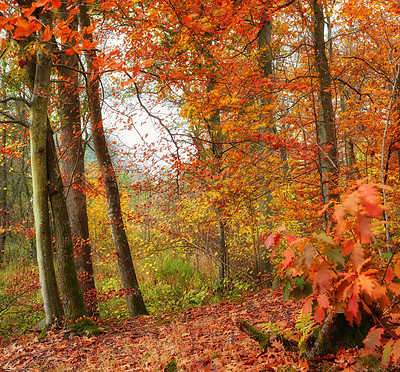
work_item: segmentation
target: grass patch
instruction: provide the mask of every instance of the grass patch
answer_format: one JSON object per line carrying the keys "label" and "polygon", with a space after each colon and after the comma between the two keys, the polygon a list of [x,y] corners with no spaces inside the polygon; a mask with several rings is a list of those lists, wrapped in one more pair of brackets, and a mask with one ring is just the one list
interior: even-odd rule
{"label": "grass patch", "polygon": [[35,326],[40,320],[44,318],[44,314],[39,285],[39,277],[37,267],[26,261],[17,263],[10,263],[5,267],[0,267],[0,336],[7,340],[13,339],[19,336]]}

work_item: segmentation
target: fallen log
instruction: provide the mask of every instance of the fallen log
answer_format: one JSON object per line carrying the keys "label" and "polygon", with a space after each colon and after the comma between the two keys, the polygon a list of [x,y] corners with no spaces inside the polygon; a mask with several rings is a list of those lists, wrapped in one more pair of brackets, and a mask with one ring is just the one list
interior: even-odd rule
{"label": "fallen log", "polygon": [[260,350],[264,350],[272,346],[274,346],[274,342],[278,342],[283,345],[283,347],[289,350],[298,350],[298,341],[292,339],[288,336],[283,334],[283,332],[271,331],[264,332],[255,327],[249,323],[243,320],[233,320],[235,324],[240,330],[244,332],[250,337],[259,343],[260,347]]}

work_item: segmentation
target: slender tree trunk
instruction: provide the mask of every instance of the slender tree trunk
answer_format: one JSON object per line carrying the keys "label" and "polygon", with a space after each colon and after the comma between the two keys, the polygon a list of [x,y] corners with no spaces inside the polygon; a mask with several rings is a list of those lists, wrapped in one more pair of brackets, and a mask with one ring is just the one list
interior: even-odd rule
{"label": "slender tree trunk", "polygon": [[[264,77],[267,78],[272,78],[273,74],[273,59],[271,46],[273,25],[271,16],[268,16],[263,23],[263,25],[258,35],[258,50],[259,52],[258,63]],[[265,229],[265,225],[269,225],[269,220],[272,216],[272,210],[271,206],[273,202],[272,195],[268,184],[264,184],[262,190],[265,196],[262,198],[259,205],[260,217],[259,225],[263,225],[262,228]],[[265,245],[258,241],[256,256],[256,274],[270,272],[272,268],[270,261],[268,261],[267,253],[265,249]],[[267,124],[265,127],[265,131],[272,133],[276,131],[273,125],[273,113],[272,109],[268,109],[267,120]],[[268,157],[271,150],[267,145],[262,147],[266,157]],[[266,98],[262,100],[264,106],[269,106],[271,102],[271,98]],[[287,158],[285,149],[281,149],[281,158],[287,160]],[[284,170],[285,176],[288,172],[286,160],[284,163]],[[258,266],[257,263],[257,256],[258,258]]]}
{"label": "slender tree trunk", "polygon": [[321,119],[317,118],[317,136],[318,142],[324,152],[320,154],[320,161],[322,188],[327,194],[322,196],[326,201],[339,200],[339,192],[338,188],[339,178],[339,167],[334,112],[332,101],[332,79],[325,49],[324,28],[324,19],[323,4],[318,0],[313,0],[312,3],[314,15],[314,24],[313,37],[315,57],[315,64],[319,80],[319,93],[318,93],[321,109]]}
{"label": "slender tree trunk", "polygon": [[[6,240],[8,224],[8,210],[7,187],[7,181],[8,171],[6,163],[6,159],[3,154],[0,158],[0,263],[3,262],[5,249],[6,245]],[[6,145],[6,130],[2,127],[1,134],[1,138],[3,149]]]}
{"label": "slender tree trunk", "polygon": [[[65,194],[75,250],[75,262],[89,314],[94,316],[97,307],[96,292],[93,269],[87,212],[86,193],[86,185],[84,159],[84,154],[82,144],[82,135],[79,93],[79,83],[78,74],[79,66],[77,56],[63,53],[60,58],[59,77],[59,92],[61,103],[61,140],[63,153],[62,164],[64,178],[66,187]],[[67,4],[63,3],[60,10],[64,20],[68,18]],[[74,31],[78,31],[78,20],[76,16],[69,24]]]}
{"label": "slender tree trunk", "polygon": [[[87,52],[86,57],[88,68],[91,73],[88,80],[88,87],[87,91],[90,108],[93,137],[93,143],[103,179],[107,198],[109,222],[110,221],[113,240],[117,255],[118,264],[127,302],[129,314],[132,316],[144,314],[148,314],[138,283],[122,216],[118,186],[116,176],[107,145],[104,131],[100,100],[99,77],[98,69],[93,62],[96,56],[94,49]],[[87,9],[85,2],[80,5],[80,15],[81,27],[87,29],[91,24]],[[91,41],[91,35],[86,33],[86,37]]]}
{"label": "slender tree trunk", "polygon": [[[224,281],[229,278],[229,262],[228,249],[226,241],[226,223],[223,214],[223,205],[215,205],[214,209],[217,215],[219,235],[219,245],[218,249],[219,259],[219,284],[223,290]],[[221,174],[221,165],[223,154],[222,135],[220,129],[221,124],[220,119],[220,110],[216,109],[207,124],[207,127],[211,142],[211,148],[215,164],[212,170],[212,174]],[[212,76],[207,86],[207,91],[210,92],[216,87],[216,79]],[[214,74],[213,68],[211,73]]]}
{"label": "slender tree trunk", "polygon": [[[47,117],[48,97],[50,89],[51,58],[51,54],[46,45],[42,48],[38,48],[36,55],[36,69],[30,111],[30,134],[32,178],[34,213],[36,235],[37,255],[41,289],[46,317],[46,325],[50,325],[57,319],[60,323],[63,313],[59,295],[54,267],[53,252],[51,241],[50,222],[49,210],[48,206],[46,145],[47,141]],[[47,25],[52,22],[46,22]]]}
{"label": "slender tree trunk", "polygon": [[73,254],[73,242],[67,207],[64,195],[64,189],[56,152],[52,130],[48,122],[47,139],[47,161],[49,185],[49,194],[53,217],[56,248],[58,279],[62,296],[65,317],[68,322],[72,322],[81,318],[87,315],[84,299],[76,271]]}
{"label": "slender tree trunk", "polygon": [[[35,59],[28,60],[26,67],[27,81],[32,93],[30,112],[31,163],[37,248],[38,264],[46,315],[46,325],[50,325],[56,316],[61,324],[63,313],[56,280],[51,239],[49,204],[49,195],[52,207],[56,249],[57,253],[57,269],[67,323],[78,319],[87,314],[80,286],[76,274],[73,256],[73,246],[69,220],[63,190],[63,186],[47,111],[52,63],[52,43],[45,43],[43,48],[38,50]],[[41,21],[46,25],[52,25],[52,12],[41,13]],[[22,47],[31,40],[28,39],[21,41]]]}

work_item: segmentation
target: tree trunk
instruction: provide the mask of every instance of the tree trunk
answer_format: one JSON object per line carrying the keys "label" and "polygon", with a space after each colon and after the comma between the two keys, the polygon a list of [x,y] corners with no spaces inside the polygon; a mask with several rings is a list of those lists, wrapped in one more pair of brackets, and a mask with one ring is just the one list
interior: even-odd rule
{"label": "tree trunk", "polygon": [[313,0],[312,3],[314,15],[314,28],[313,32],[315,59],[315,64],[319,81],[319,90],[318,94],[321,108],[321,119],[317,116],[317,129],[316,127],[318,143],[322,149],[320,156],[320,162],[322,189],[327,191],[323,191],[323,198],[324,202],[339,199],[339,192],[338,188],[339,178],[339,167],[337,146],[336,131],[334,117],[334,111],[332,101],[332,80],[327,57],[325,50],[323,4],[318,0]]}
{"label": "tree trunk", "polygon": [[[90,108],[93,137],[93,143],[103,179],[107,198],[108,209],[108,213],[114,245],[117,253],[117,258],[118,264],[127,302],[129,314],[132,316],[144,314],[148,314],[138,283],[122,216],[119,192],[116,176],[106,142],[101,109],[99,83],[100,78],[98,69],[93,62],[96,56],[95,51],[90,49],[86,55],[88,69],[91,73],[88,78],[88,84],[87,91]],[[87,28],[91,24],[86,4],[82,3],[80,7],[80,14],[81,28]],[[86,33],[85,37],[91,41],[91,35]]]}
{"label": "tree trunk", "polygon": [[[8,168],[6,164],[6,158],[3,154],[0,158],[0,263],[3,262],[6,244],[6,240],[8,225],[8,209],[7,188],[7,184]],[[6,130],[2,127],[2,135],[1,139],[3,148],[5,148],[6,144]]]}
{"label": "tree trunk", "polygon": [[[229,278],[229,264],[228,250],[226,240],[226,223],[223,214],[223,206],[221,202],[220,206],[215,204],[214,209],[217,215],[219,235],[219,246],[218,248],[219,262],[218,266],[219,270],[219,285],[222,290],[225,282],[224,281]],[[222,135],[220,129],[221,124],[220,121],[220,111],[217,107],[207,124],[207,127],[211,143],[211,149],[213,156],[213,161],[216,163],[212,170],[212,174],[221,174],[221,165],[223,153]],[[207,86],[207,91],[210,92],[216,87],[216,79],[212,76]],[[212,68],[211,75],[215,74]]]}
{"label": "tree trunk", "polygon": [[346,319],[344,313],[338,313],[331,316],[327,316],[323,323],[315,333],[306,340],[306,356],[308,359],[322,357],[328,354],[335,354],[341,348],[348,348],[363,347],[363,341],[373,325],[368,316],[364,316],[359,326],[354,324],[351,326]]}
{"label": "tree trunk", "polygon": [[[78,74],[79,66],[77,56],[63,53],[60,58],[59,75],[59,92],[61,104],[61,139],[63,155],[62,164],[64,179],[66,187],[65,194],[75,251],[75,264],[78,272],[78,276],[84,295],[87,308],[91,316],[96,314],[97,302],[89,233],[86,197],[86,185],[84,161],[84,154],[82,144],[82,137]],[[69,15],[64,2],[60,9],[63,19],[67,19]],[[78,30],[78,20],[76,16],[69,24],[73,30]]]}
{"label": "tree trunk", "polygon": [[[51,325],[56,319],[60,323],[63,313],[54,269],[53,252],[51,241],[50,222],[48,203],[46,149],[47,137],[47,117],[48,97],[50,88],[51,58],[51,54],[47,47],[43,46],[43,49],[38,47],[36,61],[36,69],[30,111],[30,134],[32,178],[34,213],[36,235],[37,255],[41,289],[46,317],[46,325]],[[48,24],[52,22],[45,22]]]}
{"label": "tree trunk", "polygon": [[55,237],[58,279],[62,296],[65,318],[67,322],[73,322],[87,315],[84,299],[77,275],[73,255],[73,242],[67,207],[64,195],[64,190],[55,147],[52,130],[48,122],[47,139],[47,161],[49,185],[49,194],[53,217],[53,224]]}
{"label": "tree trunk", "polygon": [[[272,30],[273,25],[271,16],[265,16],[268,17],[264,20],[263,25],[258,35],[258,50],[259,54],[258,61],[259,67],[264,77],[272,79],[273,75],[273,58],[271,50]],[[270,225],[269,221],[272,216],[272,209],[271,207],[273,200],[269,185],[265,183],[262,187],[262,190],[265,196],[260,201],[259,205],[260,217],[259,226],[264,229]],[[262,242],[258,241],[256,256],[256,263],[259,256],[259,263],[256,267],[256,274],[267,273],[272,270],[272,266],[266,251],[265,246]],[[273,110],[269,108],[266,120],[267,120],[267,125],[265,125],[264,130],[270,133],[276,132],[273,125]],[[267,145],[263,145],[262,148],[267,158],[272,150]],[[264,106],[269,106],[271,102],[271,98],[266,98],[262,100]],[[281,149],[281,157],[285,159],[287,158],[285,149]],[[286,160],[284,163],[284,173],[288,174],[287,164]]]}

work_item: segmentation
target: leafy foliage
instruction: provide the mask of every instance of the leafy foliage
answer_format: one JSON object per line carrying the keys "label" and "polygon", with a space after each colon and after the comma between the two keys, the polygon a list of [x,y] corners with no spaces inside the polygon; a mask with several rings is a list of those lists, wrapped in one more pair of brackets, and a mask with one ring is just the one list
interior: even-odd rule
{"label": "leafy foliage", "polygon": [[[390,299],[396,296],[398,276],[395,270],[398,266],[398,262],[393,267],[393,261],[381,262],[386,266],[379,266],[372,260],[377,254],[373,246],[374,228],[381,223],[374,220],[382,216],[383,207],[378,197],[378,189],[380,185],[365,183],[361,180],[345,194],[341,203],[336,206],[332,216],[333,228],[331,233],[323,233],[295,240],[291,235],[286,239],[291,247],[284,252],[285,258],[281,265],[281,273],[287,298],[293,293],[297,295],[302,292],[306,297],[303,309],[304,315],[312,313],[316,323],[322,323],[329,314],[343,312],[351,326],[354,322],[359,325],[364,317],[371,316],[377,321],[377,326],[371,329],[364,342],[366,348],[372,351],[381,346],[382,338],[384,332],[391,337],[383,343],[383,362],[387,365],[391,359],[395,364],[399,359],[397,349],[399,338],[398,330],[381,326],[385,323],[383,316],[391,312],[392,304]],[[307,288],[312,288],[311,294],[307,293]]]}

